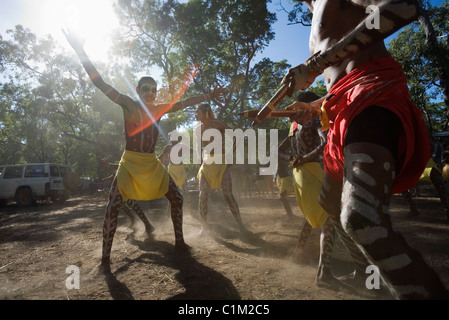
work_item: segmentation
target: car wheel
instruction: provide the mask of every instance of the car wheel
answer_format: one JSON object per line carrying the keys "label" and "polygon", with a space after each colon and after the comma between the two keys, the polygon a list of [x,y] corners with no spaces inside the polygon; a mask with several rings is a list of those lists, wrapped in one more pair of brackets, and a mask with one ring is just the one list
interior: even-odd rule
{"label": "car wheel", "polygon": [[20,188],[16,193],[16,197],[15,197],[17,205],[20,207],[24,207],[34,205],[35,202],[33,198],[31,190],[28,188]]}
{"label": "car wheel", "polygon": [[55,204],[60,205],[64,204],[66,202],[67,198],[65,195],[59,195],[55,194],[57,195],[52,195],[51,197],[51,201]]}

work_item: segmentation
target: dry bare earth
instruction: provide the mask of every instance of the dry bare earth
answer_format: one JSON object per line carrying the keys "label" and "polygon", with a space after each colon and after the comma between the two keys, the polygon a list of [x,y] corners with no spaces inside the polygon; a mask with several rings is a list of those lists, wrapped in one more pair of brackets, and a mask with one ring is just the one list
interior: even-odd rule
{"label": "dry bare earth", "polygon": [[[231,213],[218,194],[209,203],[209,218],[212,227],[211,236],[203,238],[197,236],[200,228],[196,210],[185,209],[184,228],[186,242],[193,248],[190,254],[175,253],[173,228],[165,207],[165,200],[140,204],[157,230],[151,240],[147,237],[139,220],[131,229],[127,215],[121,213],[112,251],[112,277],[92,276],[92,272],[100,261],[105,198],[97,195],[75,197],[62,206],[41,203],[36,207],[20,210],[14,204],[0,210],[0,300],[104,300],[123,299],[146,300],[362,300],[371,299],[352,292],[337,292],[317,287],[314,282],[316,271],[319,233],[315,230],[309,242],[307,251],[315,258],[308,263],[296,263],[290,258],[304,220],[292,196],[289,200],[298,218],[289,221],[275,193],[264,197],[242,198],[238,199],[244,221],[253,234],[250,238],[242,238]],[[405,201],[400,197],[393,197],[392,214],[396,228],[405,235],[410,244],[421,252],[429,264],[439,273],[445,284],[449,288],[449,226],[438,199],[432,194],[416,199],[421,215],[413,218],[405,217],[408,211]],[[79,290],[67,290],[66,285],[66,268],[71,265],[79,267],[81,274],[81,285]],[[341,247],[337,247],[334,259],[335,273],[341,274],[351,271],[345,252]]]}

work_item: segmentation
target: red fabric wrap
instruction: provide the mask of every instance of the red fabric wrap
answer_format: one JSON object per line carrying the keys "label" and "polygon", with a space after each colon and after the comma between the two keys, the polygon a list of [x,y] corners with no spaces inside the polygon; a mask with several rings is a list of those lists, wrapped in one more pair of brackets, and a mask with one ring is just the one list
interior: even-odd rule
{"label": "red fabric wrap", "polygon": [[366,108],[372,106],[378,106],[393,111],[403,123],[399,135],[397,175],[393,187],[392,193],[399,193],[415,186],[419,179],[431,155],[428,136],[422,113],[410,100],[406,77],[400,65],[391,57],[384,57],[367,63],[351,72],[334,86],[329,93],[331,97],[322,105],[329,120],[329,127],[328,142],[324,151],[324,159],[325,173],[334,180],[342,182],[344,170],[344,154],[343,149],[345,136],[349,126],[354,118]]}

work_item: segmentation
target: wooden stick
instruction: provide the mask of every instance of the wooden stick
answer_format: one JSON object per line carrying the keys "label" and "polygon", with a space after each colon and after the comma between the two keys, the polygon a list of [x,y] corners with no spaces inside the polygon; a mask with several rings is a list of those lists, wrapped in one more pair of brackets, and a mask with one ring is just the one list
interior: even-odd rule
{"label": "wooden stick", "polygon": [[[298,114],[299,112],[295,110],[273,110],[269,115],[264,118],[288,118],[291,116]],[[260,112],[260,110],[250,110],[239,113],[239,116],[250,118],[256,118],[257,116]]]}
{"label": "wooden stick", "polygon": [[260,111],[255,118],[254,123],[253,121],[252,126],[255,126],[269,116],[273,111],[285,97],[286,96],[288,91],[288,87],[287,85],[283,85],[270,100]]}

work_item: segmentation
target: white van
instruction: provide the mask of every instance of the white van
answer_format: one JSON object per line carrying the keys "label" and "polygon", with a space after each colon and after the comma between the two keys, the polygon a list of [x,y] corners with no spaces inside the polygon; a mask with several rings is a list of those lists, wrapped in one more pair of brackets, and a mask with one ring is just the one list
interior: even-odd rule
{"label": "white van", "polygon": [[29,206],[34,204],[39,200],[50,200],[57,204],[62,204],[69,198],[71,190],[73,190],[79,185],[79,176],[74,172],[70,166],[59,164],[45,163],[39,164],[0,165],[0,203],[6,203],[10,201],[15,201],[18,206]]}

